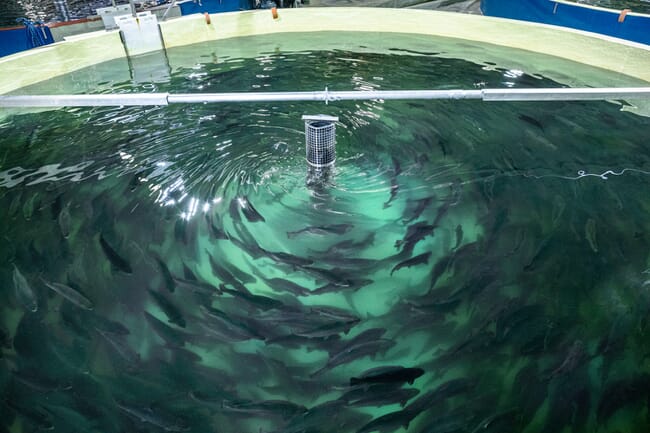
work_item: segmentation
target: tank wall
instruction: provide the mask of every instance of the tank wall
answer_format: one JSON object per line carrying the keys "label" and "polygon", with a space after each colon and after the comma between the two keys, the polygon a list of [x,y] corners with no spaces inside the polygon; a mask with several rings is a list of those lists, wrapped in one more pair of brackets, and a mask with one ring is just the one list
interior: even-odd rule
{"label": "tank wall", "polygon": [[[584,32],[495,18],[442,12],[402,9],[342,8],[297,8],[280,10],[278,19],[274,19],[268,10],[226,13],[211,15],[209,24],[203,15],[188,16],[160,23],[166,47],[171,48],[196,43],[214,41],[215,52],[220,55],[233,49],[232,44],[219,44],[222,40],[243,36],[287,33],[279,49],[286,50],[331,49],[338,32],[376,32],[382,34],[374,39],[372,48],[382,47],[391,48],[391,33],[407,33],[440,36],[455,39],[458,51],[442,54],[487,62],[492,54],[473,42],[489,44],[495,47],[494,52],[507,59],[507,49],[516,48],[532,54],[528,57],[521,51],[521,60],[513,58],[511,63],[519,62],[551,77],[576,77],[578,82],[593,86],[610,85],[638,85],[638,81],[650,83],[650,47],[638,44],[626,43],[607,37],[596,37]],[[0,94],[5,93],[95,64],[126,56],[118,32],[101,31],[67,38],[63,42],[0,59]],[[630,78],[630,83],[618,76],[618,84],[612,78],[593,80],[588,76],[578,76],[574,65],[548,65],[548,57],[542,62],[535,60],[535,53],[540,53],[598,68],[621,73]],[[241,45],[234,48],[241,55],[262,52],[262,47]],[[297,32],[321,33],[314,40],[304,41],[290,35]],[[172,69],[183,62],[182,53],[176,53],[169,58]],[[433,45],[430,51],[439,51]]]}

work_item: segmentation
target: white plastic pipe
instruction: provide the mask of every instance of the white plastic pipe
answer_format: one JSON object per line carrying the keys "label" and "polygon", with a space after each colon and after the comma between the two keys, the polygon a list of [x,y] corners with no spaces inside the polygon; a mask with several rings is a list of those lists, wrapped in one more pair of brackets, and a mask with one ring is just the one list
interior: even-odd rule
{"label": "white plastic pipe", "polygon": [[245,92],[180,94],[158,93],[132,94],[64,95],[32,95],[10,96],[0,95],[0,107],[51,107],[74,106],[137,106],[179,104],[256,102],[321,101],[326,103],[347,100],[395,100],[442,99],[446,100],[473,99],[487,101],[569,101],[629,99],[650,98],[650,86],[636,88],[567,88],[533,89],[433,90],[367,91],[331,91],[295,92]]}

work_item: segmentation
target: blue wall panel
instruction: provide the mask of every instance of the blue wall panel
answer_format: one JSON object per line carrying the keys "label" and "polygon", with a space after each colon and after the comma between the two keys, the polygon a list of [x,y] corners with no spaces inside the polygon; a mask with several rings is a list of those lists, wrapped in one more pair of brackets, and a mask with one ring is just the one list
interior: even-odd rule
{"label": "blue wall panel", "polygon": [[638,42],[650,45],[650,15],[640,16],[628,15],[622,23],[618,23],[619,11],[608,11],[590,8],[579,5],[571,5],[560,3],[556,3],[550,0],[482,0],[481,8],[484,15],[515,19],[568,27],[602,34]]}

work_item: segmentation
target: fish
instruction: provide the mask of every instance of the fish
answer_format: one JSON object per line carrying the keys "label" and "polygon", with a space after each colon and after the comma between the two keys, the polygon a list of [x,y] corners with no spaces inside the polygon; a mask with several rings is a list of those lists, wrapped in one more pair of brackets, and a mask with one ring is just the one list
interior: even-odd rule
{"label": "fish", "polygon": [[354,327],[360,320],[350,320],[348,321],[337,321],[329,322],[323,325],[317,326],[313,328],[303,330],[301,329],[293,330],[292,334],[302,337],[311,338],[328,338],[333,336],[337,336],[342,333],[347,334],[353,326]]}
{"label": "fish", "polygon": [[240,282],[244,284],[251,284],[256,282],[257,280],[256,278],[248,273],[243,271],[236,266],[235,266],[229,261],[227,260],[223,262],[223,265],[231,275],[232,275]]}
{"label": "fish", "polygon": [[230,289],[223,285],[219,287],[223,293],[227,293],[231,295],[236,298],[244,300],[249,305],[261,310],[279,309],[284,306],[284,303],[278,300],[268,297],[260,295],[254,295],[247,291],[242,291]]}
{"label": "fish", "polygon": [[553,201],[552,213],[551,217],[553,226],[557,226],[564,213],[565,207],[566,209],[566,204],[563,198],[559,195],[555,195]]}
{"label": "fish", "polygon": [[116,406],[125,413],[139,420],[140,422],[150,424],[165,431],[172,432],[178,432],[190,430],[190,427],[186,421],[179,417],[165,413],[160,410],[154,410],[150,407],[135,406],[119,401],[115,401]]}
{"label": "fish", "polygon": [[124,336],[117,335],[95,328],[96,331],[105,339],[116,354],[131,367],[139,364],[141,358],[139,354],[129,345]]}
{"label": "fish", "polygon": [[[489,416],[482,420],[472,431],[472,433],[488,432],[497,433],[513,433],[521,431],[518,421],[521,413],[520,408],[513,408]],[[553,430],[554,431],[560,431],[563,429]]]}
{"label": "fish", "polygon": [[190,291],[195,293],[202,294],[211,295],[220,293],[219,289],[213,286],[208,283],[201,282],[194,279],[187,279],[178,277],[174,277],[175,287],[184,290]]}
{"label": "fish", "polygon": [[214,225],[213,219],[210,214],[206,213],[205,218],[207,224],[209,235],[210,233],[211,238],[218,240],[228,240],[229,238],[228,234],[223,229],[219,227]]}
{"label": "fish", "polygon": [[397,176],[401,175],[401,167],[399,161],[393,156],[392,158],[393,168],[391,177],[390,182],[391,182],[390,191],[390,196],[387,202],[386,201],[383,205],[384,210],[389,207],[391,202],[396,198],[399,187],[397,180]]}
{"label": "fish", "polygon": [[219,279],[223,284],[233,286],[238,290],[244,292],[249,292],[244,286],[241,281],[235,278],[230,271],[223,266],[211,255],[207,249],[205,250],[208,255],[210,265],[213,272]]}
{"label": "fish", "polygon": [[99,239],[100,244],[103,251],[106,256],[113,267],[118,270],[128,274],[132,274],[132,269],[129,263],[118,254],[110,245],[104,238],[102,234],[100,234]]}
{"label": "fish", "polygon": [[556,368],[550,372],[549,379],[569,373],[574,370],[587,359],[587,356],[585,344],[580,340],[576,340],[570,347],[566,356],[562,363]]}
{"label": "fish", "polygon": [[62,296],[66,299],[71,302],[75,305],[86,310],[92,311],[94,309],[94,305],[92,301],[78,291],[71,287],[67,285],[59,283],[42,280],[45,285],[49,288]]}
{"label": "fish", "polygon": [[650,375],[645,373],[629,378],[615,381],[608,384],[603,390],[596,411],[596,417],[599,423],[603,423],[613,416],[616,412],[626,406],[641,402],[646,402],[650,395]]}
{"label": "fish", "polygon": [[544,132],[544,128],[542,124],[536,119],[530,116],[523,114],[522,114],[517,117],[525,122],[538,128]]}
{"label": "fish", "polygon": [[22,209],[24,217],[26,221],[30,221],[35,211],[38,207],[40,197],[38,192],[35,192],[30,198],[24,202]]}
{"label": "fish", "polygon": [[225,411],[241,413],[250,416],[255,416],[265,418],[269,416],[277,415],[286,420],[290,419],[307,411],[307,407],[287,401],[277,400],[254,401],[246,400],[232,401],[234,400],[224,400],[222,403],[222,409]]}
{"label": "fish", "polygon": [[407,268],[418,265],[423,264],[427,264],[432,253],[428,251],[427,253],[423,253],[419,255],[406,260],[399,263],[392,268],[390,275],[392,276],[394,272],[406,267]]}
{"label": "fish", "polygon": [[240,205],[237,199],[233,199],[230,203],[229,208],[229,214],[233,222],[240,222],[241,218],[239,210],[240,210]]}
{"label": "fish", "polygon": [[316,226],[312,226],[308,227],[295,231],[287,232],[287,237],[290,239],[295,237],[299,235],[307,234],[314,235],[325,235],[332,234],[341,235],[347,233],[354,226],[350,224],[341,223],[343,224],[335,224]]}
{"label": "fish", "polygon": [[345,401],[348,405],[357,407],[372,406],[378,407],[386,405],[399,404],[404,407],[406,403],[420,392],[418,389],[409,388],[403,389],[392,384],[371,384],[361,387],[356,387],[344,393],[339,399]]}
{"label": "fish", "polygon": [[164,283],[167,290],[172,293],[174,292],[176,285],[175,280],[166,264],[164,262],[158,255],[154,255],[154,259],[158,265],[163,278]]}
{"label": "fish", "polygon": [[38,300],[33,289],[15,264],[14,263],[13,277],[13,281],[16,297],[26,310],[33,313],[38,312]]}
{"label": "fish", "polygon": [[361,288],[373,283],[373,280],[369,279],[348,279],[344,286],[334,283],[330,283],[324,286],[314,289],[309,293],[313,295],[318,295],[326,293],[337,292],[344,291],[345,293],[349,293],[360,289]]}
{"label": "fish", "polygon": [[258,222],[266,222],[265,218],[256,210],[250,202],[247,197],[237,199],[244,215],[248,221],[253,223]]}
{"label": "fish", "polygon": [[314,264],[313,260],[297,256],[292,254],[281,252],[272,252],[259,247],[260,251],[262,251],[265,256],[273,260],[278,263],[285,264],[295,267],[309,266]]}
{"label": "fish", "polygon": [[[239,341],[243,341],[252,339],[265,340],[265,337],[259,333],[245,322],[244,318],[229,315],[218,309],[201,305],[200,308],[203,314],[209,319],[204,327],[207,330],[213,330],[216,328],[227,337],[226,341],[232,342]],[[213,331],[210,335],[216,335]]]}
{"label": "fish", "polygon": [[190,281],[197,281],[197,277],[196,276],[190,268],[183,262],[183,275],[185,280]]}
{"label": "fish", "polygon": [[596,224],[595,219],[589,218],[585,225],[585,236],[591,248],[594,253],[598,253],[598,247],[596,239]]}
{"label": "fish", "polygon": [[[347,239],[343,241],[337,243],[331,246],[325,251],[320,254],[326,257],[345,254],[346,253],[354,251],[363,250],[373,244],[375,240],[375,232],[371,232],[363,239],[359,241],[356,241],[352,239]],[[315,252],[313,249],[309,251]]]}
{"label": "fish", "polygon": [[327,426],[335,422],[337,432],[352,432],[357,425],[367,422],[370,416],[354,410],[350,410],[345,407],[346,403],[341,400],[334,400],[325,402],[311,408],[307,411],[294,417],[288,421],[287,425],[283,426],[280,430],[276,430],[271,433],[310,433],[323,432],[327,431]]}
{"label": "fish", "polygon": [[407,407],[399,411],[395,411],[381,416],[371,421],[358,430],[357,433],[370,433],[376,431],[382,433],[390,433],[402,427],[408,431],[410,423],[420,412],[416,413]]}
{"label": "fish", "polygon": [[368,270],[375,266],[381,265],[379,264],[383,263],[379,260],[362,258],[356,257],[352,257],[333,255],[327,256],[319,258],[319,262],[332,266],[342,268],[353,268],[358,271],[361,270]]}
{"label": "fish", "polygon": [[57,220],[60,232],[64,239],[66,239],[69,237],[70,233],[71,218],[69,208],[71,203],[67,203],[62,209],[58,216]]}
{"label": "fish", "polygon": [[335,268],[330,270],[326,269],[319,268],[311,266],[303,266],[299,268],[304,272],[308,273],[318,279],[326,281],[331,284],[340,287],[350,287],[353,283],[346,273],[339,269]]}
{"label": "fish", "polygon": [[306,296],[310,294],[310,290],[297,284],[285,279],[279,278],[273,278],[265,280],[268,286],[275,291],[280,292],[287,292],[292,294],[296,296]]}
{"label": "fish", "polygon": [[430,206],[434,198],[435,197],[431,196],[427,197],[415,201],[416,205],[414,209],[411,211],[410,216],[406,219],[402,220],[404,224],[409,223],[419,218],[426,208]]}
{"label": "fish", "polygon": [[409,226],[403,239],[396,241],[394,246],[398,249],[404,245],[403,251],[407,253],[412,252],[416,244],[427,236],[433,235],[436,226],[424,222],[420,222]]}
{"label": "fish", "polygon": [[379,367],[368,370],[363,373],[358,377],[352,377],[350,380],[350,386],[365,384],[384,383],[405,383],[412,384],[418,378],[424,374],[424,370],[420,368],[407,368],[399,366],[389,366],[385,367]]}
{"label": "fish", "polygon": [[15,412],[19,414],[27,420],[28,420],[29,424],[35,426],[37,430],[50,430],[54,429],[54,425],[50,416],[44,411],[42,407],[31,402],[27,406],[20,405],[15,401],[10,398],[4,398],[4,404]]}
{"label": "fish", "polygon": [[152,290],[148,288],[147,290],[164,313],[167,317],[169,322],[177,325],[182,328],[186,328],[186,322],[180,309],[171,302],[167,297],[160,293]]}
{"label": "fish", "polygon": [[147,321],[156,334],[168,344],[177,347],[183,346],[190,337],[191,336],[164,323],[146,311],[144,311],[145,320]]}
{"label": "fish", "polygon": [[463,230],[462,225],[458,224],[455,230],[456,238],[456,243],[452,250],[455,250],[459,248],[462,242],[463,238]]}
{"label": "fish", "polygon": [[21,370],[13,371],[12,377],[23,385],[24,385],[40,393],[48,393],[58,391],[64,391],[72,388],[71,384],[63,384],[44,375],[43,372],[34,370]]}
{"label": "fish", "polygon": [[377,340],[364,341],[357,344],[349,345],[345,346],[345,348],[329,358],[325,366],[310,375],[312,378],[317,376],[336,367],[367,356],[374,356],[380,352],[385,352],[384,353],[395,345],[394,341],[387,339],[375,339]]}

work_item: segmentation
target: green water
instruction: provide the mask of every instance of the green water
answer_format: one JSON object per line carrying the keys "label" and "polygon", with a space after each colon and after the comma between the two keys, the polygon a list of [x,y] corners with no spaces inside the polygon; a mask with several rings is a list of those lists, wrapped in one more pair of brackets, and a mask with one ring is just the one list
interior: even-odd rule
{"label": "green water", "polygon": [[[650,156],[647,139],[648,119],[624,112],[613,103],[484,103],[476,101],[373,101],[329,104],[291,103],[204,105],[133,108],[79,108],[5,116],[0,125],[0,218],[3,223],[0,251],[0,432],[130,432],[134,431],[251,432],[647,432],[649,427],[650,365],[648,337],[650,301]],[[196,56],[195,66],[158,74],[155,83],[133,80],[99,83],[103,92],[153,91],[193,92],[334,89],[557,87],[561,84],[538,75],[438,56],[433,49],[414,57],[399,48],[383,54],[336,50],[263,55],[251,59],[206,57],[207,45],[184,49],[185,56]],[[326,173],[307,170],[301,114],[338,114],[336,165]],[[53,90],[75,85],[77,74],[45,83]],[[351,385],[351,378],[374,378],[377,383]]]}

